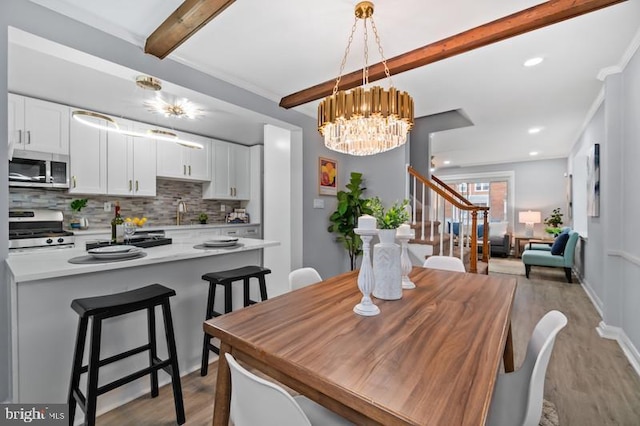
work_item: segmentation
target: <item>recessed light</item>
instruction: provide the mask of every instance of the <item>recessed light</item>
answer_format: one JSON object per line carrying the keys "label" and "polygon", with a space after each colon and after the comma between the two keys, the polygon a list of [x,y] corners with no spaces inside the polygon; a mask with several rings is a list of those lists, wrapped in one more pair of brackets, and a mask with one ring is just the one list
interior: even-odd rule
{"label": "recessed light", "polygon": [[540,57],[534,57],[525,61],[523,65],[526,67],[532,67],[538,65],[543,62],[544,58]]}
{"label": "recessed light", "polygon": [[530,128],[528,131],[529,134],[535,134],[539,133],[542,129],[543,128],[537,127],[532,127],[534,128]]}
{"label": "recessed light", "polygon": [[538,152],[536,151],[532,151],[528,154],[531,156],[537,156],[538,154]]}
{"label": "recessed light", "polygon": [[430,172],[434,172],[435,170],[434,166],[433,168],[432,166],[430,169]]}
{"label": "recessed light", "polygon": [[443,162],[444,165],[448,165],[452,162],[450,160],[446,160],[444,161]]}

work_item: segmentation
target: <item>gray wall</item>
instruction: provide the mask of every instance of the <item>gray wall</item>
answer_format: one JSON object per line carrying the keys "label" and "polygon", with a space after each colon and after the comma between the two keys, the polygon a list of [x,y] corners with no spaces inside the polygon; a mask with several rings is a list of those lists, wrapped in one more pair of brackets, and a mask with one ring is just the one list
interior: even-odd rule
{"label": "gray wall", "polygon": [[[586,217],[588,237],[582,244],[584,263],[582,282],[604,318],[601,327],[605,335],[615,337],[631,357],[636,370],[640,372],[640,312],[638,305],[640,298],[640,247],[637,243],[640,238],[640,224],[637,218],[640,207],[640,194],[636,188],[640,178],[640,169],[637,164],[640,157],[640,122],[637,118],[640,114],[640,54],[637,50],[622,72],[609,75],[605,80],[604,101],[573,148],[569,162],[572,170],[579,166],[587,149],[595,143],[600,143],[601,177],[601,194],[600,217]],[[574,186],[586,183],[574,181]]]}
{"label": "gray wall", "polygon": [[[563,219],[567,219],[566,185],[567,159],[545,160],[497,164],[482,166],[441,169],[433,173],[440,178],[455,175],[486,173],[513,172],[515,176],[514,183],[514,206],[508,210],[508,217],[514,217],[514,223],[510,223],[510,227],[515,225],[515,234],[524,234],[526,225],[518,223],[518,212],[524,210],[542,211],[542,220],[549,215],[555,207],[560,207],[565,215]],[[536,224],[535,229],[536,235],[544,233],[544,224]],[[516,213],[512,215],[512,208]],[[565,220],[566,225],[569,220]]]}

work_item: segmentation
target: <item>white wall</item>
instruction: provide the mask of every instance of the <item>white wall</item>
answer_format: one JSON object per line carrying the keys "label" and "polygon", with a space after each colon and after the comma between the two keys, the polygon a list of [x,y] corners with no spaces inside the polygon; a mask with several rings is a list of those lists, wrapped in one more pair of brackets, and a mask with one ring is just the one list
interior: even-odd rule
{"label": "white wall", "polygon": [[[588,238],[582,242],[581,248],[584,267],[580,272],[583,285],[604,318],[597,331],[603,336],[616,339],[638,374],[640,374],[640,306],[640,247],[637,243],[640,238],[640,225],[637,218],[640,207],[640,194],[637,190],[637,185],[640,180],[640,122],[637,118],[640,114],[640,53],[636,50],[640,44],[640,31],[633,44],[619,67],[617,72],[611,73],[605,78],[604,101],[586,126],[585,130],[573,148],[569,163],[572,168],[583,160],[584,152],[594,143],[600,143],[601,177],[601,200],[599,217],[587,217]],[[585,182],[574,181],[574,185],[585,185]]]}
{"label": "white wall", "polygon": [[292,184],[292,143],[290,131],[270,125],[264,125],[264,202],[263,233],[264,239],[279,241],[281,245],[264,252],[264,266],[270,268],[272,273],[268,278],[268,289],[270,298],[288,291],[288,275],[291,270],[292,236],[292,201],[290,196]]}

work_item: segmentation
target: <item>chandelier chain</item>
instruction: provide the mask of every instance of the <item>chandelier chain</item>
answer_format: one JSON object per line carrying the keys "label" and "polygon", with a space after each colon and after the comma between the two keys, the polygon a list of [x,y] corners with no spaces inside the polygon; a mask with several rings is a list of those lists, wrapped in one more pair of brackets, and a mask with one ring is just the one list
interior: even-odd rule
{"label": "chandelier chain", "polygon": [[386,59],[384,55],[377,28],[373,19],[373,17],[370,17],[371,23],[372,28],[374,33],[376,43],[378,46],[378,50],[381,57],[384,68],[384,71],[386,76],[389,80],[391,83],[391,77],[390,72],[388,68]]}
{"label": "chandelier chain", "polygon": [[347,47],[346,47],[344,55],[341,62],[340,68],[333,91],[332,95],[335,95],[338,91],[339,84],[343,73],[346,62],[350,49],[357,26],[357,22],[359,18],[356,17],[354,21],[348,41]]}
{"label": "chandelier chain", "polygon": [[363,77],[363,86],[365,86],[369,83],[368,68],[368,36],[367,23],[367,19],[364,19],[364,56]]}

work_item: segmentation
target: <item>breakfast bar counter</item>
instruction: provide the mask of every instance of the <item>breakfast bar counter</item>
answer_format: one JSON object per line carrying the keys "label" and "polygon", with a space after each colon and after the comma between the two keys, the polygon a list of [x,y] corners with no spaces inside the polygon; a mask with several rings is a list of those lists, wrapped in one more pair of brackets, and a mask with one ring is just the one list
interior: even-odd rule
{"label": "breakfast bar counter", "polygon": [[[202,243],[205,237],[198,239],[175,239],[172,244],[143,249],[147,256],[107,263],[73,264],[67,260],[87,254],[83,246],[69,249],[53,249],[12,254],[6,259],[11,301],[12,403],[66,403],[78,316],[70,307],[72,299],[105,295],[131,290],[155,283],[174,289],[177,295],[170,300],[173,315],[180,374],[184,375],[199,368],[202,348],[202,324],[206,313],[208,283],[200,278],[206,273],[262,263],[262,249],[279,245],[276,241],[240,238],[238,246],[219,248],[193,248]],[[147,342],[146,322],[137,316],[145,313],[139,312],[105,321],[101,352],[104,357],[136,347]],[[98,415],[146,393],[149,388],[149,379],[142,378],[101,396],[98,400]],[[118,362],[101,370],[100,384],[122,376],[123,371],[131,372],[146,367],[148,358],[142,354]],[[242,306],[242,285],[233,287],[234,310]],[[251,282],[251,295],[253,299],[260,299],[257,283]],[[166,357],[166,346],[159,340],[159,357]],[[170,381],[168,375],[161,373],[159,377],[161,385]],[[160,322],[156,324],[158,335],[164,335],[164,325]],[[216,302],[216,310],[224,310],[220,296]]]}

